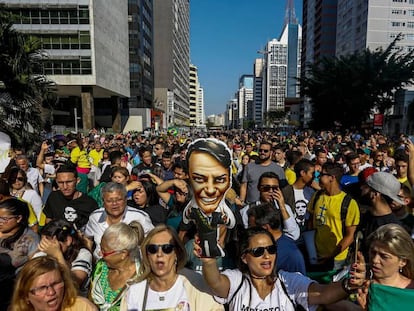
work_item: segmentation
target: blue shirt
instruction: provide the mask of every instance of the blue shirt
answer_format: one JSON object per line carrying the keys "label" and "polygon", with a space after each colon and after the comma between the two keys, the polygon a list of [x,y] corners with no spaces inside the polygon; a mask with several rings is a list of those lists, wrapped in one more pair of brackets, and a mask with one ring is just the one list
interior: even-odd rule
{"label": "blue shirt", "polygon": [[283,270],[289,272],[299,272],[306,276],[305,262],[301,252],[295,243],[292,239],[283,234],[276,242],[277,250],[277,259],[276,264],[277,270]]}

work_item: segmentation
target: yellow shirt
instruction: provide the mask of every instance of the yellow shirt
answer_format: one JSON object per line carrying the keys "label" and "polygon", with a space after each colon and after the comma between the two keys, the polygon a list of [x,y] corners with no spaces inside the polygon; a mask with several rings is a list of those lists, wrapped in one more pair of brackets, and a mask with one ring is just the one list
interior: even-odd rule
{"label": "yellow shirt", "polygon": [[80,168],[89,168],[91,167],[91,163],[90,163],[87,155],[86,150],[82,150],[77,146],[71,151],[70,158],[71,162],[75,164]]}
{"label": "yellow shirt", "polygon": [[[342,201],[346,194],[342,190],[339,194],[331,196],[324,194],[320,195],[320,196],[314,205],[314,210],[311,210],[313,206],[309,206],[309,211],[313,216],[314,229],[316,229],[315,238],[315,243],[318,255],[321,257],[326,257],[332,254],[338,244],[343,238],[343,232],[341,216],[341,207]],[[358,205],[355,200],[352,199],[349,205],[345,222],[345,227],[358,226],[360,219],[360,213]],[[345,260],[348,253],[348,248],[335,257],[335,260]]]}
{"label": "yellow shirt", "polygon": [[105,150],[101,149],[99,152],[94,149],[93,149],[89,152],[88,156],[92,159],[92,163],[94,166],[98,166],[99,165],[99,161],[103,158],[103,151]]}
{"label": "yellow shirt", "polygon": [[296,175],[294,171],[293,169],[289,168],[290,167],[286,168],[285,173],[287,181],[289,185],[293,185],[295,183],[296,179]]}

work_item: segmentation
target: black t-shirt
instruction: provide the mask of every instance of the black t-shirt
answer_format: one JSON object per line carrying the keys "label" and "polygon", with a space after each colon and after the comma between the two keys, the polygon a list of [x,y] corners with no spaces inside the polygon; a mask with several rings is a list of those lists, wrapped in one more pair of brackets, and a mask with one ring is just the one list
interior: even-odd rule
{"label": "black t-shirt", "polygon": [[69,200],[63,196],[62,191],[53,191],[49,196],[46,203],[43,211],[47,218],[54,219],[52,220],[62,219],[75,224],[78,229],[82,230],[88,221],[90,214],[95,210],[99,208],[96,201],[83,193],[80,197],[73,200]]}
{"label": "black t-shirt", "polygon": [[157,204],[155,205],[146,206],[145,208],[141,208],[132,200],[128,200],[128,201],[127,205],[134,208],[144,211],[149,215],[154,226],[156,226],[159,224],[165,224],[167,219],[168,211],[168,210],[163,207],[162,206]]}
{"label": "black t-shirt", "polygon": [[382,225],[393,223],[401,225],[401,223],[398,219],[393,213],[385,215],[380,216],[376,216],[372,215],[369,211],[361,215],[361,219],[358,230],[363,233],[363,243],[361,243],[361,250],[367,260],[369,246],[366,242],[369,235]]}

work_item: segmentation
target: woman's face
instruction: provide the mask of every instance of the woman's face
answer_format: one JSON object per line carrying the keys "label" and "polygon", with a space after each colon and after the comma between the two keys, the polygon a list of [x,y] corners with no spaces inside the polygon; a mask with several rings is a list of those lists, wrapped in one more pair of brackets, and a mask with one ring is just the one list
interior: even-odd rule
{"label": "woman's face", "polygon": [[4,208],[0,208],[0,233],[7,235],[11,235],[18,230],[20,221],[21,221],[22,217],[20,216],[12,215],[8,209]]}
{"label": "woman's face", "polygon": [[399,275],[399,270],[406,265],[406,261],[391,253],[388,249],[383,243],[377,241],[373,242],[370,248],[369,255],[371,267],[373,274],[374,279],[381,283],[382,280],[385,281],[393,278]]}
{"label": "woman's face", "polygon": [[140,182],[136,190],[133,195],[133,199],[135,203],[139,206],[145,206],[147,202],[148,198],[147,194],[142,184]]}
{"label": "woman's face", "polygon": [[[163,278],[174,277],[176,274],[176,267],[177,257],[175,249],[168,254],[163,252],[162,247],[158,247],[158,249],[155,254],[151,254],[151,253],[147,251],[147,254],[151,268],[151,270],[156,277]],[[159,246],[169,244],[173,244],[173,239],[169,232],[163,231],[154,235],[147,246],[157,245]]]}
{"label": "woman's face", "polygon": [[11,185],[14,190],[18,190],[22,189],[25,185],[25,182],[23,177],[20,172],[19,172],[14,180],[12,178],[12,181],[14,181]]}
{"label": "woman's face", "polygon": [[60,272],[55,270],[43,274],[35,278],[30,286],[30,290],[27,297],[28,301],[33,307],[35,311],[54,311],[61,310],[61,306],[64,296],[64,282]]}
{"label": "woman's face", "polygon": [[[250,274],[253,276],[260,277],[267,276],[271,275],[274,268],[275,263],[276,259],[276,254],[270,254],[266,249],[262,256],[256,257],[255,258],[251,252],[246,252],[242,257],[243,262],[249,267]],[[274,246],[271,239],[265,234],[257,234],[250,238],[249,245],[249,249],[252,249],[260,247],[265,247]]]}
{"label": "woman's face", "polygon": [[194,197],[198,207],[206,213],[209,214],[215,211],[222,200],[226,192],[230,186],[230,181],[229,170],[225,167],[211,155],[204,152],[200,152],[194,151],[191,155],[189,161],[189,172],[190,182],[194,191]]}
{"label": "woman's face", "polygon": [[247,155],[244,155],[242,158],[242,165],[247,165],[249,163],[250,159],[251,158]]}
{"label": "woman's face", "polygon": [[146,151],[143,153],[142,160],[146,165],[150,165],[152,161],[152,156],[150,151]]}
{"label": "woman's face", "polygon": [[121,173],[122,172],[117,171],[112,174],[112,182],[114,182],[120,184],[127,185],[128,179],[129,178]]}

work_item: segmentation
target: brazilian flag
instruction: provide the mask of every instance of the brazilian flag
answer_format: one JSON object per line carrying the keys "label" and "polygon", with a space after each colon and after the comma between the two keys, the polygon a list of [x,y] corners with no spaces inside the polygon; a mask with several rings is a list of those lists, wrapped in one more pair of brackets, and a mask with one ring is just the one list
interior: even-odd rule
{"label": "brazilian flag", "polygon": [[168,132],[170,135],[177,136],[178,134],[178,129],[174,127],[170,127],[169,129],[168,127]]}
{"label": "brazilian flag", "polygon": [[391,310],[406,311],[410,311],[414,309],[414,289],[404,289],[378,284],[371,284],[369,290],[368,311],[387,311]]}

